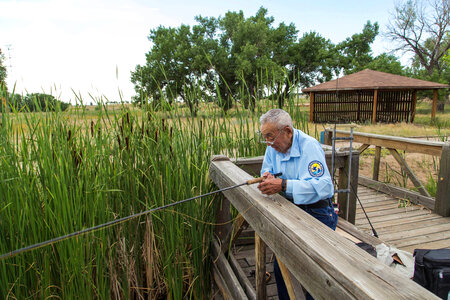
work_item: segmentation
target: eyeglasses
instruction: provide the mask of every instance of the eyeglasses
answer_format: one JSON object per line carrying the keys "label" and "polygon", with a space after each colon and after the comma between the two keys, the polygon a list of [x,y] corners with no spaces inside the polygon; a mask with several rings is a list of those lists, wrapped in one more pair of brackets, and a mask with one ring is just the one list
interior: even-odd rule
{"label": "eyeglasses", "polygon": [[284,129],[280,129],[277,135],[273,139],[269,137],[264,137],[261,132],[260,135],[263,140],[264,138],[264,140],[260,142],[263,143],[264,143],[270,146],[271,146],[275,143],[277,139],[280,135],[283,130]]}

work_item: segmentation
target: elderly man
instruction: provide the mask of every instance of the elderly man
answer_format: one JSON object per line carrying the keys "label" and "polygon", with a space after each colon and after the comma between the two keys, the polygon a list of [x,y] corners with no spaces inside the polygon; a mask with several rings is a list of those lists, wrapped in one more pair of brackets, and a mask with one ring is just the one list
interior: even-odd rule
{"label": "elderly man", "polygon": [[[334,230],[337,224],[337,216],[332,205],[332,199],[334,192],[332,180],[326,164],[324,153],[318,141],[294,127],[291,117],[286,111],[279,109],[272,109],[260,117],[261,131],[262,136],[268,146],[266,150],[261,172],[264,179],[257,188],[264,194],[270,195],[280,193],[306,212]],[[279,299],[289,299],[288,294],[276,258],[274,264],[274,271],[277,284]],[[280,173],[284,174],[280,178],[276,178],[271,174]],[[307,299],[312,299],[311,295],[307,294]]]}

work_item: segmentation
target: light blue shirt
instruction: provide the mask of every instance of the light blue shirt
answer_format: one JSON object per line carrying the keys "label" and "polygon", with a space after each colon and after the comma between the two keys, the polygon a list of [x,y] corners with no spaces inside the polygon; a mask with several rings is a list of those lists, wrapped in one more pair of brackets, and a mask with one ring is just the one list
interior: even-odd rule
{"label": "light blue shirt", "polygon": [[292,198],[295,204],[309,204],[314,203],[322,199],[326,199],[332,197],[334,193],[334,189],[329,171],[326,164],[324,152],[319,142],[315,139],[297,129],[294,128],[292,145],[287,153],[281,153],[277,151],[270,146],[267,147],[261,171],[261,175],[267,171],[273,174],[283,172],[280,178],[287,179],[286,192],[287,197]]}

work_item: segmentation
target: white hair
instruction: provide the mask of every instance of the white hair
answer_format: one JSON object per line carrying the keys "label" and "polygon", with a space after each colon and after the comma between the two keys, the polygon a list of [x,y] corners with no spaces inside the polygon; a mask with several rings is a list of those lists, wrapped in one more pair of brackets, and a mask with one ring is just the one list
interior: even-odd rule
{"label": "white hair", "polygon": [[260,117],[260,124],[263,125],[267,123],[271,123],[276,125],[278,129],[281,129],[288,125],[292,130],[293,128],[293,123],[292,119],[289,114],[285,111],[281,109],[271,109]]}

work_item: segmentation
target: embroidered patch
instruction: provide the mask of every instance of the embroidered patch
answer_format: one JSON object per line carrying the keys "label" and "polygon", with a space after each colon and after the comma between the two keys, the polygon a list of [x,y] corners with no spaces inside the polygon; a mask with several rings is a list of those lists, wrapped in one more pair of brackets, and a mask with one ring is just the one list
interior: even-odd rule
{"label": "embroidered patch", "polygon": [[311,176],[316,177],[321,177],[324,173],[324,168],[321,162],[316,160],[311,162],[310,162],[308,166],[308,170]]}

